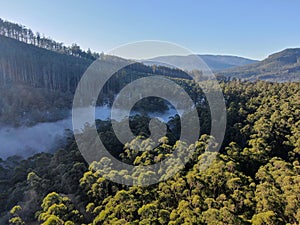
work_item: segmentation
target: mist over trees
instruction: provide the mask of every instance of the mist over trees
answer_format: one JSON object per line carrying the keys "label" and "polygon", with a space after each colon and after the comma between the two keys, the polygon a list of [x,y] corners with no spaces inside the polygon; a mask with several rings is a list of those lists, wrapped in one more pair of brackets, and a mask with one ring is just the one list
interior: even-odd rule
{"label": "mist over trees", "polygon": [[[96,159],[89,167],[82,157],[73,138],[69,139],[66,147],[57,151],[53,154],[41,153],[21,161],[16,156],[0,162],[0,209],[4,224],[10,220],[10,224],[29,224],[33,223],[48,224],[205,224],[211,225],[220,224],[270,225],[279,224],[298,224],[300,220],[300,188],[299,109],[300,83],[282,83],[229,81],[221,83],[227,107],[227,123],[226,136],[220,151],[216,158],[206,170],[200,169],[209,153],[205,151],[208,143],[210,118],[207,104],[201,104],[198,109],[202,131],[198,141],[193,144],[195,151],[185,168],[168,180],[146,187],[135,186],[130,187],[112,182],[100,176],[102,170],[110,170],[109,176],[121,176],[125,179],[128,171],[117,172],[110,167],[110,159],[106,158]],[[138,166],[149,165],[168,158],[175,148],[180,147],[182,153],[187,151],[190,146],[178,141],[180,117],[169,118],[167,136],[160,138],[158,146],[151,148],[153,142],[144,139],[149,133],[149,118],[138,116],[132,119],[131,127],[137,138],[124,145],[120,144],[114,137],[109,121],[97,121],[99,136],[114,156],[126,163]],[[180,83],[196,96],[202,96],[202,92],[190,81],[181,79]],[[136,179],[148,179],[147,171],[138,175]],[[90,129],[87,125],[84,135],[88,135]],[[90,140],[90,145],[96,140]],[[172,167],[171,160],[168,165]]]}

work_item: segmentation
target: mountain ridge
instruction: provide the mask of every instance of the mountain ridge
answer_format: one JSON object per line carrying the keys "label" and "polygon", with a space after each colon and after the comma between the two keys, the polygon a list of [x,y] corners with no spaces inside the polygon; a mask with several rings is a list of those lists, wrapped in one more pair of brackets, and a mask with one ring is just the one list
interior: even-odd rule
{"label": "mountain ridge", "polygon": [[248,59],[243,57],[230,55],[226,55],[198,54],[182,56],[177,55],[165,56],[159,56],[145,61],[147,64],[170,65],[174,65],[184,70],[189,70],[187,71],[196,70],[202,70],[203,65],[200,65],[199,60],[203,60],[212,71],[216,71],[234,67],[244,65],[251,64],[257,62],[257,60]]}
{"label": "mountain ridge", "polygon": [[270,55],[265,59],[259,62],[253,64],[229,69],[217,72],[219,76],[220,75],[228,77],[233,77],[253,81],[258,79],[262,80],[283,82],[288,81],[300,81],[300,48],[288,48],[278,52],[274,53]]}

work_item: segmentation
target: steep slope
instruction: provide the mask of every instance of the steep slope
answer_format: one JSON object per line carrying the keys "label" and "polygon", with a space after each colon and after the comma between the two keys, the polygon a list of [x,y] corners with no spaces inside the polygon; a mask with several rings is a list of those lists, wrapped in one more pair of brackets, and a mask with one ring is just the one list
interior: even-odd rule
{"label": "steep slope", "polygon": [[[64,118],[71,106],[74,92],[81,77],[89,66],[93,61],[92,59],[60,53],[42,48],[0,35],[0,123],[5,123],[19,125],[24,123],[24,121],[29,121],[34,123],[44,121],[53,121]],[[163,67],[152,68],[139,63],[134,63],[115,74],[113,78],[109,80],[98,102],[100,104],[105,101],[106,103],[127,83],[140,77],[155,75],[160,75],[178,78],[190,78],[187,74],[180,70]],[[102,55],[101,60],[108,65],[119,61],[126,60],[112,56]],[[96,88],[95,83],[91,83],[87,89]]]}
{"label": "steep slope", "polygon": [[293,49],[287,49],[277,53],[271,55],[263,61],[253,64],[235,68],[230,69],[219,72],[219,74],[229,77],[233,77],[250,80],[254,80],[259,79],[263,80],[283,82],[288,81],[300,81],[300,48],[295,48]]}
{"label": "steep slope", "polygon": [[64,118],[66,110],[70,108],[72,96],[78,82],[83,73],[92,61],[87,59],[59,53],[42,48],[0,35],[0,92],[1,96],[0,103],[0,122],[4,123],[17,125],[25,123],[48,121],[53,121]]}
{"label": "steep slope", "polygon": [[92,60],[58,53],[41,48],[0,35],[0,85],[21,84],[37,88],[45,88],[52,91],[59,90],[65,92],[73,92],[81,76],[88,66],[91,64]]}
{"label": "steep slope", "polygon": [[[254,60],[253,60],[235,56],[219,55],[197,55],[198,57],[204,61],[211,70],[215,71],[234,67],[241,66],[254,63],[258,61]],[[156,57],[146,62],[148,64],[155,64],[155,61],[158,61],[158,64],[163,65],[168,65],[166,64],[175,65],[181,68],[189,71],[198,69],[199,70],[203,69],[204,68],[199,68],[199,64],[198,59],[194,56],[196,55],[189,55],[187,56],[166,56]]]}

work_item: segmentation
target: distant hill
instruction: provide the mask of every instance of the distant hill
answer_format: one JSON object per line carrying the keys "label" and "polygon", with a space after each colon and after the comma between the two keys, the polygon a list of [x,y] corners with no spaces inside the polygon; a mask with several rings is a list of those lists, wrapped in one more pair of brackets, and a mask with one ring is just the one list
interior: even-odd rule
{"label": "distant hill", "polygon": [[[204,61],[211,70],[216,71],[235,67],[240,66],[251,64],[252,64],[258,61],[254,60],[253,60],[236,56],[222,55],[197,55],[198,57]],[[190,55],[186,56],[162,56],[153,58],[148,61],[144,62],[147,64],[170,65],[175,65],[185,70],[191,71],[192,70],[203,70],[203,68],[199,68],[199,62],[195,55]],[[158,61],[157,63],[154,61]]]}
{"label": "distant hill", "polygon": [[221,71],[218,74],[223,76],[239,78],[252,81],[258,79],[262,80],[282,82],[289,81],[300,81],[300,48],[295,48],[293,49],[286,49],[280,52],[271,55],[263,61],[259,62],[253,64]]}

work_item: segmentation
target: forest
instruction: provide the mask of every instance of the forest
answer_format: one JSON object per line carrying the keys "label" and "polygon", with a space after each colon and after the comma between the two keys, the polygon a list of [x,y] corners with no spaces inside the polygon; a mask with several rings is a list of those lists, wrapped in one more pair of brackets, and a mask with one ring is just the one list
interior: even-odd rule
{"label": "forest", "polygon": [[[98,101],[98,105],[110,104],[117,93],[127,84],[139,78],[156,75],[168,77],[184,88],[196,105],[201,126],[201,133],[198,140],[190,145],[184,142],[178,141],[181,128],[179,115],[172,116],[167,123],[167,135],[159,138],[158,145],[153,149],[154,141],[147,139],[150,135],[149,124],[150,118],[143,113],[130,117],[130,126],[136,138],[125,145],[121,144],[114,134],[111,121],[96,120],[97,129],[101,139],[114,157],[138,168],[160,162],[168,158],[177,148],[183,156],[191,147],[196,149],[186,166],[169,179],[146,187],[140,186],[128,186],[115,183],[102,176],[103,171],[110,170],[109,176],[128,179],[126,170],[120,172],[111,170],[111,160],[107,158],[100,158],[88,166],[78,148],[74,136],[68,137],[67,144],[52,153],[39,153],[25,159],[18,156],[0,159],[0,224],[28,225],[33,224],[55,225],[86,224],[206,224],[210,225],[241,224],[270,225],[281,224],[300,225],[300,165],[299,161],[300,147],[300,82],[281,83],[258,81],[248,82],[221,76],[218,77],[225,99],[227,111],[227,124],[225,138],[219,153],[207,151],[207,146],[214,137],[210,136],[211,121],[209,105],[202,90],[184,71],[155,65],[147,66],[140,63],[134,63],[116,73],[107,83]],[[83,50],[75,43],[68,47],[22,25],[0,19],[0,95],[0,123],[21,126],[26,119],[28,127],[34,123],[64,119],[71,107],[74,92],[83,73],[94,60],[98,59],[109,64],[124,60],[119,58]],[[284,81],[283,70],[293,74],[298,64],[299,52],[296,48],[273,55],[256,65],[246,66],[251,74],[257,71],[257,65],[262,67],[261,71],[270,73],[269,66],[282,65],[282,71],[276,71]],[[148,111],[164,111],[168,109],[168,103],[158,98],[146,98],[136,104],[134,109]],[[137,183],[151,178],[149,172],[143,171],[135,178]],[[203,170],[203,165],[212,154],[215,158],[207,168]],[[81,136],[89,135],[91,128],[88,124]],[[171,170],[174,162],[169,159],[168,163]],[[45,117],[45,113],[50,113],[49,118]],[[178,105],[184,108],[184,102]],[[90,140],[92,146],[96,140]],[[95,88],[92,83],[88,88]]]}
{"label": "forest", "polygon": [[[110,169],[110,160],[106,158],[96,159],[89,167],[82,157],[75,142],[74,137],[70,137],[66,146],[53,153],[39,153],[27,159],[22,159],[16,156],[0,161],[0,223],[20,225],[29,224],[57,225],[86,224],[204,224],[212,225],[241,224],[267,225],[284,224],[296,225],[300,223],[300,84],[296,82],[276,83],[262,81],[244,82],[238,80],[220,81],[227,108],[227,125],[225,138],[219,153],[205,151],[210,139],[210,113],[207,101],[197,104],[203,93],[198,85],[191,80],[176,78],[177,82],[184,87],[196,103],[201,125],[201,134],[198,141],[193,144],[196,150],[186,166],[170,179],[146,187],[140,186],[128,186],[117,184],[101,176],[101,171]],[[149,141],[148,116],[136,116],[131,119],[131,127],[137,138],[122,146],[114,137],[110,121],[97,121],[98,134],[115,157],[129,164],[138,166],[149,165],[167,158],[178,147],[184,152],[190,147],[186,143],[178,141],[180,117],[174,115],[167,124],[167,134],[159,139],[159,145],[150,151],[146,150],[153,144]],[[203,163],[210,154],[216,154],[216,158],[207,169],[202,170]],[[125,179],[128,171],[119,172],[111,170],[109,176],[121,176]],[[148,179],[149,175],[146,170],[136,180]],[[91,129],[87,126],[83,135]]]}
{"label": "forest", "polygon": [[[0,103],[0,123],[2,124],[18,126],[29,125],[40,122],[50,122],[65,118],[64,112],[71,109],[72,102],[74,93],[79,82],[86,69],[93,63],[92,59],[61,53],[11,38],[7,32],[5,37],[0,33],[0,92],[1,96]],[[142,77],[157,75],[166,76],[176,78],[190,78],[187,74],[181,70],[158,66],[147,66],[140,63],[134,63],[116,73],[115,76],[110,79],[101,95],[103,97],[98,99],[98,105],[111,104],[111,101],[120,88],[132,80]],[[108,64],[124,60],[116,57],[101,54],[99,59]],[[97,88],[93,83],[87,89],[92,89]],[[47,118],[47,113],[52,114],[51,118]]]}

